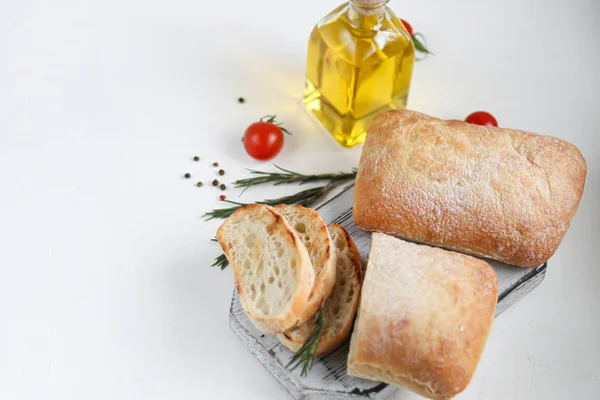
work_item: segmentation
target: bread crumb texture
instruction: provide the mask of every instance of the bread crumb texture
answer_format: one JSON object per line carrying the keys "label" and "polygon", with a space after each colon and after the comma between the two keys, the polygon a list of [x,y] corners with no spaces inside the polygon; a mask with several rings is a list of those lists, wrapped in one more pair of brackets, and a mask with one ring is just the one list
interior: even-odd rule
{"label": "bread crumb texture", "polygon": [[258,328],[265,333],[275,333],[290,329],[296,322],[298,316],[305,307],[314,283],[314,273],[306,250],[298,238],[282,216],[269,206],[253,204],[242,207],[228,218],[218,230],[217,237],[232,267],[243,308]]}

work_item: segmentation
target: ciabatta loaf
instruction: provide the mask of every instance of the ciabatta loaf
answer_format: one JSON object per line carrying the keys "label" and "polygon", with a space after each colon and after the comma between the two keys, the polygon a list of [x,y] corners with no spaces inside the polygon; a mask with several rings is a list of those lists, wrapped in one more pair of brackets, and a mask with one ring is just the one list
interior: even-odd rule
{"label": "ciabatta loaf", "polygon": [[357,226],[367,230],[384,232],[413,241],[426,243],[489,258],[524,267],[537,267],[549,259],[557,249],[569,226],[582,196],[586,174],[586,162],[576,147],[562,140],[512,129],[479,126],[460,121],[445,121],[409,110],[396,110],[378,114],[370,125],[362,153],[355,186],[354,217]]}
{"label": "ciabatta loaf", "polygon": [[298,321],[298,326],[303,324],[314,315],[316,311],[320,308],[324,300],[329,297],[334,287],[336,278],[336,253],[334,249],[333,243],[326,225],[319,215],[315,210],[298,205],[292,206],[283,204],[275,206],[275,210],[281,213],[303,243],[307,250],[313,267],[315,278],[315,282],[307,304]]}
{"label": "ciabatta loaf", "polygon": [[[318,356],[331,352],[346,340],[350,333],[359,301],[362,279],[362,264],[360,255],[356,246],[344,228],[336,223],[328,226],[337,257],[337,266],[336,271],[337,277],[334,290],[324,304],[323,313],[323,325],[316,354]],[[310,336],[315,326],[315,316],[306,323],[295,330],[278,335],[280,342],[293,352],[297,352]]]}
{"label": "ciabatta loaf", "polygon": [[465,255],[423,245],[414,244],[380,233],[374,233],[365,276],[357,318],[351,340],[348,361],[348,374],[377,381],[381,381],[400,386],[432,399],[449,399],[464,389],[471,379],[478,363],[491,327],[497,300],[497,282],[494,270],[484,261]]}
{"label": "ciabatta loaf", "polygon": [[308,305],[308,300],[315,281],[314,273],[307,250],[283,216],[271,207],[257,204],[251,204],[242,207],[225,220],[217,232],[217,238],[233,270],[242,306],[251,320],[258,329],[266,334],[280,333],[295,327]]}

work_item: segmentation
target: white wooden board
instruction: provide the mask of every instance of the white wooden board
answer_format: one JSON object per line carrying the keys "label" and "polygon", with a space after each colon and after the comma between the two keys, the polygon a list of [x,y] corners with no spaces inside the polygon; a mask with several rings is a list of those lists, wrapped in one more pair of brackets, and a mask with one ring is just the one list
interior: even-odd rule
{"label": "white wooden board", "polygon": [[[294,399],[386,399],[398,388],[379,382],[375,382],[348,376],[346,372],[346,362],[348,350],[347,343],[332,353],[316,360],[308,376],[302,377],[299,368],[292,370],[285,368],[293,354],[282,346],[274,335],[263,335],[253,325],[244,312],[240,304],[236,288],[234,290],[230,312],[230,327],[258,360],[284,387]],[[487,260],[494,268],[498,277],[499,293],[496,317],[540,284],[545,276],[546,264],[532,269],[526,269],[508,265],[495,261]],[[361,230],[354,225],[352,215],[353,187],[350,187],[317,209],[326,223],[337,223],[345,227],[355,242],[360,252],[363,262],[367,261],[371,234]]]}

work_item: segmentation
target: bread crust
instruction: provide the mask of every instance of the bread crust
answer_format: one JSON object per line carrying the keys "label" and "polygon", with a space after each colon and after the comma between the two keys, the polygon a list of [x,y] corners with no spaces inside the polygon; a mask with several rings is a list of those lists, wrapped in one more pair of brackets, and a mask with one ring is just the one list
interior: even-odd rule
{"label": "bread crust", "polygon": [[[241,207],[226,220],[217,231],[217,239],[223,250],[232,268],[242,306],[252,322],[260,331],[266,334],[272,334],[284,332],[296,326],[298,320],[307,307],[309,297],[314,285],[314,271],[307,251],[301,241],[282,215],[272,207],[258,204],[249,204]],[[289,303],[287,310],[279,315],[265,317],[256,312],[250,305],[242,283],[241,270],[242,266],[236,264],[232,255],[233,247],[224,235],[227,225],[247,218],[253,218],[255,223],[265,224],[266,229],[294,248],[299,261],[295,269],[297,286]],[[261,247],[261,242],[255,245]]]}
{"label": "bread crust", "polygon": [[381,233],[374,233],[357,318],[352,336],[348,361],[348,374],[401,386],[432,399],[448,399],[465,389],[474,374],[492,325],[498,293],[496,275],[490,264],[473,257],[424,245],[413,244]]}
{"label": "bread crust", "polygon": [[523,267],[536,267],[547,261],[556,251],[574,216],[583,193],[587,169],[584,158],[576,147],[560,139],[517,130],[478,126],[461,121],[441,120],[414,111],[394,110],[377,115],[369,127],[356,179],[353,215],[356,225],[366,230],[384,232],[413,241],[430,244],[497,260]]}
{"label": "bread crust", "polygon": [[[354,322],[354,318],[359,302],[363,271],[361,257],[359,252],[354,242],[348,233],[341,225],[335,224],[330,224],[328,228],[330,232],[336,231],[339,236],[344,240],[349,252],[354,256],[350,259],[353,264],[353,272],[357,278],[353,289],[355,296],[351,305],[351,311],[340,329],[333,332],[327,332],[327,318],[334,318],[334,315],[328,315],[333,311],[328,308],[328,299],[325,303],[325,322],[324,331],[321,335],[315,356],[320,356],[328,353],[334,350],[342,344],[348,337]],[[277,335],[282,344],[295,353],[299,350],[310,335],[314,327],[314,317],[297,330],[284,333]],[[337,273],[336,286],[333,290],[343,290],[337,286],[341,281],[340,271],[338,267]],[[340,259],[339,252],[336,258]]]}
{"label": "bread crust", "polygon": [[[314,272],[315,277],[315,281],[306,306],[299,317],[295,327],[298,327],[307,322],[316,312],[330,295],[334,288],[336,280],[336,255],[333,247],[333,243],[326,224],[315,210],[298,205],[292,205],[281,204],[274,207],[275,211],[280,212],[298,236],[300,240],[305,246],[308,252]],[[288,215],[293,213],[300,215],[309,220],[310,227],[305,227],[305,232],[297,232]],[[310,244],[303,236],[310,236]],[[320,257],[314,256],[320,253]],[[314,231],[309,233],[308,230]]]}

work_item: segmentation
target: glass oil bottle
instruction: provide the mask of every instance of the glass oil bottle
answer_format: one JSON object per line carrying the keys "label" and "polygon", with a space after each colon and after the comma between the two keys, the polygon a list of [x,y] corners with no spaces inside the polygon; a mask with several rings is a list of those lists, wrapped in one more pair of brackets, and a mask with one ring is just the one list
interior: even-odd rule
{"label": "glass oil bottle", "polygon": [[310,35],[307,60],[304,102],[308,108],[341,145],[350,147],[363,142],[366,136],[366,129],[373,116],[380,111],[406,107],[415,56],[415,50],[410,36],[397,16],[386,6],[387,0],[352,0],[337,8],[318,23]]}

